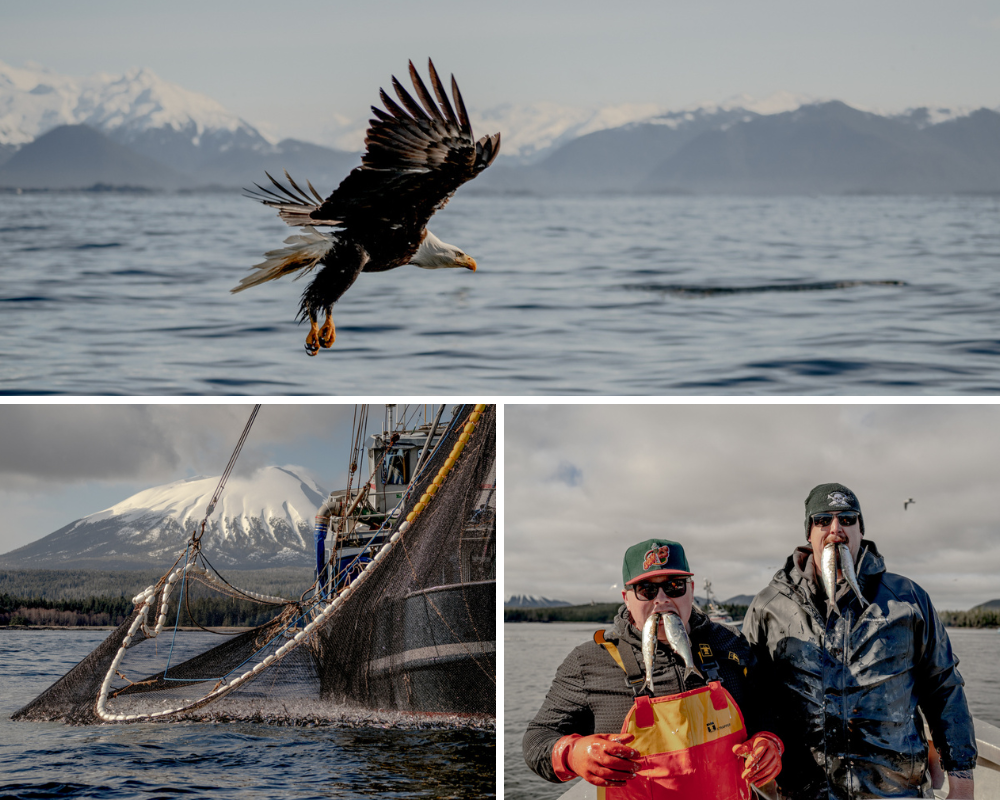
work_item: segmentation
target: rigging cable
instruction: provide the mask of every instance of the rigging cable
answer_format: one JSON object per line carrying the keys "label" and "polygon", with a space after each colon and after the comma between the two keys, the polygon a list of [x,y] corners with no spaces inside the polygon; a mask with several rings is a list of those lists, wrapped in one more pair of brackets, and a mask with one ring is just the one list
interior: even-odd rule
{"label": "rigging cable", "polygon": [[201,529],[192,533],[192,543],[199,545],[208,519],[214,510],[225,485],[248,435],[251,427],[262,404],[256,404],[253,409],[237,444],[221,477],[218,485],[208,505],[205,516],[201,524]]}

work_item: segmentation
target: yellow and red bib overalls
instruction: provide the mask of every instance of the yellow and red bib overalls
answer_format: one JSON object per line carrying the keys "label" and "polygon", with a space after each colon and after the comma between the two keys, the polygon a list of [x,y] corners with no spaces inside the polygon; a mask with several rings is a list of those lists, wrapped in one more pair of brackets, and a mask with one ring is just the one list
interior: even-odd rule
{"label": "yellow and red bib overalls", "polygon": [[[639,773],[622,787],[597,788],[597,800],[750,800],[753,791],[741,776],[745,763],[731,752],[733,747],[748,739],[741,711],[730,693],[716,680],[709,685],[678,694],[652,698],[642,695],[637,697],[622,726],[622,733],[634,734],[635,739],[628,745],[641,753]],[[617,647],[594,636],[621,665]]]}

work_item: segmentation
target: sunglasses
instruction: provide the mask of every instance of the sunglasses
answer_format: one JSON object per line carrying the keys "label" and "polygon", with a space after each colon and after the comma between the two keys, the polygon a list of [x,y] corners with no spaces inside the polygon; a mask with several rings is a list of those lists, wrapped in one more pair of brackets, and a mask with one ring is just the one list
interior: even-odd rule
{"label": "sunglasses", "polygon": [[811,517],[812,523],[820,527],[829,527],[832,523],[835,517],[838,519],[843,527],[850,527],[856,524],[859,518],[859,514],[855,512],[842,512],[838,514],[816,514]]}
{"label": "sunglasses", "polygon": [[648,582],[641,582],[631,585],[637,597],[647,601],[655,600],[661,588],[667,598],[679,598],[686,594],[689,580],[687,577],[683,577],[658,583]]}

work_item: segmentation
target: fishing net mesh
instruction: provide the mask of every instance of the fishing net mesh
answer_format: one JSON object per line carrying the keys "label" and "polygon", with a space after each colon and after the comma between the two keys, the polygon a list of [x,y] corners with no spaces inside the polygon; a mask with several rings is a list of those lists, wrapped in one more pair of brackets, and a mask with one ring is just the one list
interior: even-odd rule
{"label": "fishing net mesh", "polygon": [[[137,596],[131,616],[80,663],[12,717],[23,720],[61,720],[77,724],[186,719],[241,719],[289,724],[310,723],[494,726],[496,689],[495,624],[495,508],[496,406],[458,406],[450,425],[408,489],[388,543],[347,587],[326,598],[314,588],[296,600],[270,597],[238,589],[212,569],[196,545],[191,545],[159,583]],[[223,628],[237,611],[259,624],[234,631]]]}

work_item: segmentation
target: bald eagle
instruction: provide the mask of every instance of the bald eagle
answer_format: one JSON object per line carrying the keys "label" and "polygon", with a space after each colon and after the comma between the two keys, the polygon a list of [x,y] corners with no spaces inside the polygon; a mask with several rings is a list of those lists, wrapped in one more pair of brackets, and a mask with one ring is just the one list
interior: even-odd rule
{"label": "bald eagle", "polygon": [[[304,346],[311,357],[336,341],[331,308],[363,272],[383,272],[409,263],[427,269],[463,267],[475,271],[477,262],[457,247],[440,240],[426,228],[429,218],[447,203],[459,186],[477,175],[494,161],[500,148],[500,133],[474,139],[466,107],[455,79],[451,78],[453,106],[430,59],[429,72],[436,103],[411,61],[408,68],[418,103],[393,76],[391,82],[402,108],[380,89],[385,111],[374,106],[361,165],[350,172],[333,193],[323,200],[309,181],[307,194],[285,171],[287,186],[266,173],[274,187],[248,190],[248,196],[278,210],[279,217],[291,226],[301,226],[303,231],[284,240],[287,247],[266,253],[265,259],[231,291],[236,292],[296,272],[304,274],[321,267],[301,297],[298,319],[312,324]],[[321,329],[318,322],[320,311],[326,315]],[[327,233],[316,229],[322,225],[333,229]]]}

